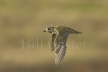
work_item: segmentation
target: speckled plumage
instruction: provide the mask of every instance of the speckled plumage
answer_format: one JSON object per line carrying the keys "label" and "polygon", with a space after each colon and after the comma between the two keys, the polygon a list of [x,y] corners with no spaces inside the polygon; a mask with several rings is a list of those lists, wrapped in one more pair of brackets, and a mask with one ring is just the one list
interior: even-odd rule
{"label": "speckled plumage", "polygon": [[52,42],[51,43],[52,51],[54,51],[55,55],[55,64],[60,64],[64,58],[66,51],[66,47],[67,49],[66,45],[67,39],[70,34],[75,34],[73,33],[77,34],[75,33],[81,33],[69,27],[63,26],[59,26],[57,27],[49,27],[45,30],[44,31],[44,32],[48,32],[52,34]]}

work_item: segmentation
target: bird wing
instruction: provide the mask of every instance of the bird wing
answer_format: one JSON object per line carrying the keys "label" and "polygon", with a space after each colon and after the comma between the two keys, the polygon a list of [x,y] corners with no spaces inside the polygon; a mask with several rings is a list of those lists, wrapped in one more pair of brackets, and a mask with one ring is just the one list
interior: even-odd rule
{"label": "bird wing", "polygon": [[64,45],[58,45],[57,49],[55,51],[55,64],[60,64],[64,58],[66,51],[66,46]]}
{"label": "bird wing", "polygon": [[73,29],[69,27],[63,26],[59,26],[57,27],[58,31],[64,33],[62,32],[74,33],[80,33],[82,32],[78,32],[78,31]]}
{"label": "bird wing", "polygon": [[56,34],[52,34],[52,38],[51,47],[53,52],[55,48],[54,43],[54,42],[56,38]]}

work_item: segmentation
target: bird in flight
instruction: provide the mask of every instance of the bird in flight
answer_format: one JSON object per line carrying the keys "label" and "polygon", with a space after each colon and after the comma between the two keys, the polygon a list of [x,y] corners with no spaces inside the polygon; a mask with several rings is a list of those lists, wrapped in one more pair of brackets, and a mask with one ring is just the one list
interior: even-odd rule
{"label": "bird in flight", "polygon": [[55,64],[60,64],[64,58],[66,51],[66,47],[67,49],[66,44],[67,40],[69,35],[72,34],[79,34],[82,32],[79,32],[69,27],[64,26],[60,26],[54,27],[56,26],[49,26],[51,27],[47,27],[44,31],[45,32],[47,32],[51,34],[52,36],[51,45],[51,49],[55,54]]}

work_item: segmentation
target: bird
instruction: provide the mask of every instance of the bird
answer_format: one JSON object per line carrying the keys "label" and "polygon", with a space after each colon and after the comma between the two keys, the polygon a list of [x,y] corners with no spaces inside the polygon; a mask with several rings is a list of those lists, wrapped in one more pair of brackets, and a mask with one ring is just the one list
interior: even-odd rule
{"label": "bird", "polygon": [[52,38],[51,43],[51,51],[53,51],[55,55],[55,64],[61,64],[61,63],[63,60],[66,53],[66,51],[67,45],[66,47],[67,40],[70,34],[79,34],[83,32],[75,31],[77,30],[70,28],[72,27],[62,26],[50,26],[46,28],[45,27],[45,31],[44,29],[43,32],[47,32],[51,34]]}

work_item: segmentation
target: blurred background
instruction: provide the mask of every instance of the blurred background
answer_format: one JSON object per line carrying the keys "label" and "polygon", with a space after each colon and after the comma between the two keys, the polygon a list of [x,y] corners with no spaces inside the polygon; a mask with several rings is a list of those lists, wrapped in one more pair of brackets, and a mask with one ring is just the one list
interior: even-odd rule
{"label": "blurred background", "polygon": [[[0,0],[0,72],[108,72],[108,68],[107,70],[108,64],[108,23],[108,0]],[[70,27],[82,32],[82,34],[78,35],[71,35],[68,40],[67,47],[67,53],[64,60],[62,64],[57,66],[54,63],[54,57],[53,53],[52,53],[49,45],[51,37],[49,33],[44,33],[43,30],[48,26],[50,26],[53,25],[57,26],[62,25]]]}

